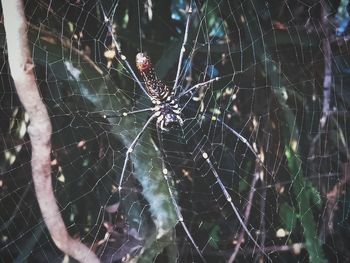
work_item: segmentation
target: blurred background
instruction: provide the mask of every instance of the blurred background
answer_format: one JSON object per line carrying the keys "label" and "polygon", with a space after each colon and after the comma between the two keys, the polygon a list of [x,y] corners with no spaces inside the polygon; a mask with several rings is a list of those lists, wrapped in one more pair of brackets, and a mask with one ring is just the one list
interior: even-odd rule
{"label": "blurred background", "polygon": [[[55,195],[69,233],[91,247],[103,262],[202,262],[178,221],[169,191],[173,193],[191,234],[208,262],[226,262],[231,258],[238,262],[268,262],[267,255],[274,262],[350,262],[350,195],[348,191],[350,176],[349,126],[350,80],[349,51],[349,25],[348,2],[323,0],[295,1],[226,0],[194,1],[180,80],[181,90],[186,90],[198,83],[217,77],[223,77],[210,86],[188,94],[179,100],[184,125],[160,136],[153,122],[140,140],[130,158],[121,196],[117,189],[127,149],[151,114],[145,113],[123,117],[124,112],[146,108],[152,105],[120,60],[103,14],[102,9],[111,21],[113,33],[131,66],[135,69],[135,54],[145,51],[151,58],[157,74],[170,87],[174,82],[185,30],[189,1],[180,0],[86,1],[80,0],[24,1],[28,28],[28,38],[35,66],[36,80],[53,125],[51,166]],[[0,98],[0,262],[74,262],[56,248],[44,224],[37,202],[30,172],[31,146],[27,132],[28,117],[17,96],[8,65],[6,37],[2,17],[0,28],[1,67]],[[214,167],[251,233],[263,250],[259,249],[244,232],[218,184],[213,171],[201,157],[201,151],[207,152]],[[234,130],[247,139],[256,154],[230,130]],[[167,172],[169,185],[164,178],[164,168]]]}

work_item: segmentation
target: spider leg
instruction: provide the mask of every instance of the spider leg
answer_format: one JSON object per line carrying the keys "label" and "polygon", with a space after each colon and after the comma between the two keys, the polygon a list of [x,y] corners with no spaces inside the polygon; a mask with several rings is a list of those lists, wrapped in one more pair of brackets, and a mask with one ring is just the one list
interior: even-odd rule
{"label": "spider leg", "polygon": [[[112,40],[117,50],[116,54],[118,57],[122,62],[121,64],[122,64],[132,76],[145,95],[151,99],[150,95],[147,92],[141,82],[137,76],[135,72],[132,68],[126,57],[123,53],[121,48],[117,41],[115,36],[113,32],[112,25],[110,18],[108,18],[101,3],[101,8],[105,23],[107,23],[107,25],[108,31],[112,38]],[[124,62],[125,66],[123,64]]]}
{"label": "spider leg", "polygon": [[241,216],[238,210],[232,201],[232,199],[230,195],[226,189],[225,186],[221,180],[219,175],[211,161],[209,155],[202,149],[200,149],[202,156],[205,160],[209,166],[210,169],[214,175],[217,183],[222,191],[225,197],[227,202],[229,203],[241,226],[248,236],[264,255],[272,262],[270,258],[261,247],[255,239],[251,234]]}
{"label": "spider leg", "polygon": [[[269,175],[273,176],[273,175],[267,168],[264,163],[264,162],[251,145],[246,138],[232,128],[228,125],[221,119],[218,117],[217,116],[217,121],[220,122],[223,126],[225,128],[235,135],[236,137],[246,145],[253,154],[255,156],[256,160],[258,160],[260,164],[266,171]],[[204,114],[205,117],[211,119],[207,114]]]}
{"label": "spider leg", "polygon": [[132,111],[126,112],[120,113],[122,114],[107,115],[103,115],[103,118],[107,119],[109,118],[126,117],[126,116],[135,114],[140,113],[151,111],[155,111],[157,109],[154,107],[150,107],[152,108],[147,108],[139,110]]}
{"label": "spider leg", "polygon": [[181,68],[184,55],[186,51],[185,45],[187,44],[188,40],[189,29],[190,19],[193,10],[192,7],[192,2],[191,0],[189,8],[187,12],[187,18],[185,30],[184,38],[181,49],[178,63],[176,76],[173,88],[174,94],[176,94],[178,88],[178,84],[180,77]]}
{"label": "spider leg", "polygon": [[180,93],[178,97],[176,98],[179,99],[183,96],[193,91],[194,90],[198,90],[199,88],[207,86],[214,82],[216,82],[220,80],[225,77],[216,77],[214,78],[204,82],[199,83],[188,89]]}
{"label": "spider leg", "polygon": [[[273,176],[273,175],[265,165],[264,162],[254,149],[246,138],[232,128],[224,122],[221,118],[217,117],[216,120],[217,121],[223,125],[223,127],[232,133],[243,143],[244,143],[253,154],[255,156],[256,160],[258,160],[260,164],[266,171],[269,175]],[[210,121],[212,121],[212,118],[205,113],[201,114]],[[189,107],[186,108],[193,110],[191,111],[195,111],[194,110]]]}
{"label": "spider leg", "polygon": [[121,174],[118,188],[119,192],[119,194],[121,193],[122,185],[123,180],[126,169],[130,154],[133,150],[136,144],[148,126],[151,122],[151,121],[157,117],[157,113],[154,113],[147,121],[144,125],[141,130],[134,139],[130,145],[127,150],[126,155],[123,166]]}
{"label": "spider leg", "polygon": [[[196,250],[198,254],[203,262],[207,262],[199,248],[192,236],[184,221],[184,219],[181,212],[179,207],[176,202],[176,200],[172,191],[171,188],[168,177],[166,173],[164,173],[164,176],[167,186],[170,196],[172,202],[175,208],[176,213],[179,221],[186,234],[192,245]],[[163,156],[165,156],[164,151],[162,140],[161,129],[157,126],[157,133],[159,141],[160,148],[160,152],[161,150]],[[163,171],[165,170],[167,169],[163,169]]]}

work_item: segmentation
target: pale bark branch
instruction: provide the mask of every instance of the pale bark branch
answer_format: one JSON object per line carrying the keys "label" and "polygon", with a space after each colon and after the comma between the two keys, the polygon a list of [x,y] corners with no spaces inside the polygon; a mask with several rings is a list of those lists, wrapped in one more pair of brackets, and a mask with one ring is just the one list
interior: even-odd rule
{"label": "pale bark branch", "polygon": [[1,0],[2,4],[5,30],[7,39],[8,57],[11,72],[16,88],[19,97],[29,117],[30,123],[28,127],[28,133],[31,141],[32,149],[32,157],[31,161],[32,173],[37,199],[46,225],[54,242],[61,251],[81,262],[89,262],[96,263],[100,261],[95,254],[78,240],[71,237],[67,231],[59,210],[53,191],[51,175],[50,155],[51,151],[51,139],[52,129],[47,110],[41,99],[34,75],[34,66],[28,46],[27,35],[27,24],[24,13],[23,4],[21,0]]}
{"label": "pale bark branch", "polygon": [[327,4],[325,1],[322,1],[322,23],[325,36],[322,42],[324,57],[324,69],[323,92],[323,96],[322,115],[320,119],[320,125],[322,130],[326,123],[330,110],[330,99],[331,95],[332,77],[332,54],[330,40],[329,41],[330,35],[329,23],[328,19]]}

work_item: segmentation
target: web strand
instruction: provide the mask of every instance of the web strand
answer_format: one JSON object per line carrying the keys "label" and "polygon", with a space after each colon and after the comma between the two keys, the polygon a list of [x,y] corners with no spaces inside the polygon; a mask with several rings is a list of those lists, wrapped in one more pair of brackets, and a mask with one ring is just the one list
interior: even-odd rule
{"label": "web strand", "polygon": [[[194,240],[191,234],[184,221],[184,219],[179,207],[177,203],[174,195],[171,189],[171,188],[167,174],[164,174],[164,178],[166,182],[169,192],[173,205],[174,205],[177,216],[180,223],[192,245],[195,249],[203,262],[205,263],[207,262],[203,255],[198,246]],[[161,151],[164,156],[166,156],[164,152],[164,150],[161,131],[159,127],[157,127],[157,132],[159,140],[160,148]],[[164,166],[163,171],[166,169]]]}
{"label": "web strand", "polygon": [[[28,63],[24,63],[26,72],[35,69],[35,81],[39,88],[40,99],[45,102],[53,129],[50,135],[52,147],[47,164],[51,171],[53,193],[59,205],[56,215],[61,215],[69,234],[80,239],[103,262],[121,261],[218,262],[234,261],[248,263],[253,261],[298,262],[304,261],[323,263],[336,258],[340,262],[350,262],[347,249],[349,232],[349,143],[350,99],[348,90],[350,75],[349,28],[348,1],[261,1],[185,1],[181,0],[165,1],[102,1],[25,1],[24,10],[29,29],[24,31],[29,43]],[[7,32],[0,28],[2,39],[0,110],[1,128],[0,179],[0,257],[2,262],[53,262],[67,260],[57,249],[54,238],[45,230],[43,218],[38,201],[30,174],[33,147],[39,146],[28,140],[33,116],[41,112],[25,112],[17,97],[27,95],[15,91],[16,74],[9,70],[9,50],[18,45],[16,41],[8,42]],[[147,82],[135,61],[134,52],[143,51],[153,62],[154,72]],[[23,51],[16,48],[17,55]]]}
{"label": "web strand", "polygon": [[111,21],[106,15],[102,5],[101,4],[101,8],[104,18],[104,20],[107,25],[108,32],[109,32],[112,38],[112,40],[117,49],[117,53],[116,53],[121,61],[122,61],[122,64],[125,64],[127,70],[131,75],[138,85],[145,95],[149,97],[151,99],[150,95],[147,92],[137,76],[135,72],[131,66],[123,53],[121,48],[116,39],[115,35],[114,35],[112,26]]}
{"label": "web strand", "polygon": [[259,249],[268,259],[272,263],[272,259],[268,256],[255,239],[250,232],[247,227],[242,218],[235,205],[233,204],[231,196],[230,196],[220,178],[218,173],[212,163],[208,154],[201,149],[201,152],[203,157],[208,164],[216,179],[216,181],[220,187],[227,201],[230,205],[240,224],[243,229],[248,236]]}

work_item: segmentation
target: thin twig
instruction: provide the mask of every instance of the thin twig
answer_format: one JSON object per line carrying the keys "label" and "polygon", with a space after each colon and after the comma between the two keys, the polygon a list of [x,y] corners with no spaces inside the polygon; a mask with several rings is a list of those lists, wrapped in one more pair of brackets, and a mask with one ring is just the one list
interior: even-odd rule
{"label": "thin twig", "polygon": [[320,122],[321,129],[323,129],[329,114],[330,108],[331,84],[332,86],[332,60],[331,56],[332,56],[330,43],[329,39],[329,25],[328,16],[326,8],[327,8],[327,3],[324,1],[322,1],[322,21],[325,37],[322,42],[324,55],[324,70],[323,91],[323,95],[322,116]]}
{"label": "thin twig", "polygon": [[59,210],[53,191],[51,175],[51,140],[52,128],[46,107],[42,101],[40,96],[34,75],[34,66],[28,46],[27,35],[28,30],[23,7],[22,0],[10,0],[12,1],[1,0],[2,4],[5,30],[7,39],[8,57],[11,72],[19,98],[28,114],[30,122],[28,129],[28,133],[31,141],[32,149],[32,156],[31,163],[33,180],[38,202],[46,225],[54,242],[61,251],[67,254],[80,262],[98,263],[99,261],[95,254],[78,240],[69,236]]}
{"label": "thin twig", "polygon": [[334,218],[336,210],[338,209],[337,204],[338,199],[344,192],[346,185],[349,183],[350,179],[350,163],[344,163],[342,169],[342,173],[343,175],[339,182],[333,186],[333,188],[328,192],[326,196],[327,198],[326,207],[325,205],[324,225],[323,229],[327,229],[326,234],[333,234],[334,232]]}
{"label": "thin twig", "polygon": [[[268,254],[286,252],[291,252],[295,255],[296,255],[300,254],[301,250],[305,248],[305,244],[303,243],[295,243],[290,245],[286,245],[274,246],[276,245],[268,246],[263,248],[264,253]],[[225,257],[232,254],[232,250],[225,250],[227,251],[213,252],[214,253],[207,252],[207,256],[208,255],[224,256]],[[246,257],[249,254],[254,254],[257,252],[255,248],[248,248],[243,251],[242,251],[237,254],[242,254]]]}
{"label": "thin twig", "polygon": [[186,51],[186,47],[188,40],[189,28],[190,20],[192,13],[192,2],[191,0],[189,8],[187,12],[187,18],[185,31],[184,38],[181,49],[180,54],[177,70],[176,76],[173,88],[175,94],[176,94],[178,87],[178,83],[180,78],[180,74],[182,65],[183,58]]}
{"label": "thin twig", "polygon": [[[257,182],[258,182],[260,170],[259,168],[256,168],[252,181],[250,185],[250,190],[247,202],[246,204],[246,208],[244,214],[244,224],[247,225],[249,220],[250,215],[254,196],[256,189],[255,187]],[[239,237],[233,253],[228,261],[230,263],[234,262],[235,259],[244,240],[244,235],[245,231],[243,230],[239,233]]]}

